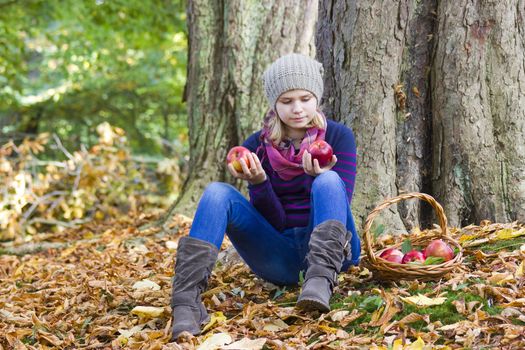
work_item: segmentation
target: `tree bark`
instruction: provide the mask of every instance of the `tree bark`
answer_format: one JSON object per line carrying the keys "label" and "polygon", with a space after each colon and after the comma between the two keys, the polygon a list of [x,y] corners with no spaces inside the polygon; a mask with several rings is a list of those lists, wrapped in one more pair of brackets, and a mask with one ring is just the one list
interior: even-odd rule
{"label": "tree bark", "polygon": [[[353,128],[356,138],[358,153],[358,170],[353,205],[353,211],[358,222],[363,222],[370,210],[383,200],[406,191],[418,191],[434,195],[443,205],[451,225],[476,223],[484,219],[503,221],[525,219],[525,141],[524,50],[525,38],[524,23],[525,3],[515,0],[502,2],[474,0],[450,1],[418,1],[400,0],[392,2],[321,0],[317,33],[317,53],[325,68],[325,112]],[[374,221],[396,232],[431,222],[431,211],[418,203],[406,202],[394,207]]]}
{"label": "tree bark", "polygon": [[283,54],[298,52],[311,55],[315,53],[314,38],[317,15],[317,0],[304,1],[298,0],[287,1],[281,0],[248,1],[244,0],[190,0],[188,6],[189,52],[186,96],[187,100],[189,123],[190,169],[178,200],[170,210],[191,215],[206,185],[212,181],[225,181],[232,182],[225,165],[226,154],[231,147],[238,145],[254,131],[261,128],[263,116],[267,109],[267,102],[263,91],[261,77],[264,70],[269,63]]}
{"label": "tree bark", "polygon": [[[355,133],[358,150],[358,169],[353,201],[353,211],[358,220],[362,222],[379,201],[398,193],[396,181],[396,131],[398,123],[394,87],[401,83],[401,79],[405,45],[410,2],[406,1],[392,2],[376,2],[368,1],[350,2],[342,0],[322,1],[320,9],[317,39],[318,56],[322,59],[325,69],[325,111],[335,119],[340,120],[351,127]],[[393,208],[374,221],[379,224],[388,222],[388,227],[395,231],[405,229],[397,207]]]}
{"label": "tree bark", "polygon": [[434,131],[434,187],[437,198],[443,201],[449,218],[456,224],[465,224],[486,219],[500,222],[525,218],[525,116],[524,40],[523,19],[525,4],[521,1],[464,1],[458,2],[442,1],[438,9],[439,24],[435,59],[433,67]]}

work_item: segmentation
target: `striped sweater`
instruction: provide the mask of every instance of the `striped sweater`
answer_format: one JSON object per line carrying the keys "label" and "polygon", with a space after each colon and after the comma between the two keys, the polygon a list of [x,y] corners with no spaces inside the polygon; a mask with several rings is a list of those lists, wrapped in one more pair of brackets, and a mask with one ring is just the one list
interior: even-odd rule
{"label": "striped sweater", "polygon": [[[250,201],[259,212],[279,231],[294,227],[303,227],[308,225],[310,210],[310,192],[314,177],[304,173],[289,181],[282,180],[272,168],[262,146],[257,154],[267,175],[267,180],[260,184],[248,186]],[[331,145],[338,160],[332,170],[337,172],[345,184],[349,203],[351,203],[356,173],[356,153],[354,137],[352,131],[344,125],[328,119],[328,123],[326,132],[325,141]],[[260,131],[253,133],[242,145],[255,153],[261,144]]]}

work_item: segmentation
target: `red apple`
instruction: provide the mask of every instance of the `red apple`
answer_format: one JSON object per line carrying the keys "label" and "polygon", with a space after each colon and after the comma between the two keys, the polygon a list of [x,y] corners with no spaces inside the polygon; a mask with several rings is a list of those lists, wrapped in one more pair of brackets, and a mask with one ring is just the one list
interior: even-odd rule
{"label": "red apple", "polygon": [[332,148],[328,143],[322,140],[315,141],[309,146],[308,151],[312,156],[312,160],[317,159],[321,168],[329,164],[333,156],[333,152]]}
{"label": "red apple", "polygon": [[426,258],[431,256],[436,257],[440,257],[444,259],[444,261],[448,261],[454,258],[454,253],[451,247],[441,239],[437,239],[430,242],[426,248],[424,252]]}
{"label": "red apple", "polygon": [[425,257],[423,253],[419,251],[415,250],[411,250],[404,255],[402,260],[402,264],[406,264],[413,261],[418,261],[422,263],[426,262],[425,261]]}
{"label": "red apple", "polygon": [[401,263],[403,258],[403,253],[398,249],[394,248],[390,248],[382,252],[379,257],[388,261],[397,263]]}
{"label": "red apple", "polygon": [[248,167],[250,167],[250,163],[248,157],[247,159],[247,154],[251,153],[248,149],[242,146],[234,146],[228,153],[226,159],[228,164],[232,164],[235,170],[242,173],[243,171],[240,161],[240,159],[244,159]]}

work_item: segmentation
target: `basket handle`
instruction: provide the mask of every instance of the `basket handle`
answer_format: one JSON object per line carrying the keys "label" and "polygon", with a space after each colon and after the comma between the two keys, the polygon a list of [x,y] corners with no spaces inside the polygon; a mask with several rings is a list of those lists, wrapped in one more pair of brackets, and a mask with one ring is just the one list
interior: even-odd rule
{"label": "basket handle", "polygon": [[365,249],[369,259],[374,263],[377,261],[372,248],[372,237],[370,231],[373,221],[380,211],[388,207],[393,204],[407,199],[416,198],[423,200],[429,203],[435,210],[438,218],[442,236],[447,235],[447,219],[441,205],[431,196],[424,193],[412,192],[399,195],[391,198],[384,201],[371,211],[365,222],[364,231],[364,237]]}

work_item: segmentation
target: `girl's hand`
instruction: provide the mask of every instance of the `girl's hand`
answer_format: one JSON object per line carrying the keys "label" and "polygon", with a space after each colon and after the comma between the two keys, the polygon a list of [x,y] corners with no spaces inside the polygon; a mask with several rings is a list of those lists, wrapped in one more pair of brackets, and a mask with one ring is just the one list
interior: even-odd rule
{"label": "girl's hand", "polygon": [[252,152],[246,155],[249,161],[250,168],[243,157],[239,161],[241,165],[243,172],[237,172],[231,163],[227,165],[229,172],[235,177],[243,180],[247,180],[250,184],[254,185],[259,184],[265,181],[267,177],[265,172],[256,154]]}
{"label": "girl's hand", "polygon": [[317,176],[323,173],[328,171],[335,165],[337,161],[337,156],[333,155],[330,163],[325,166],[326,167],[321,168],[317,159],[313,159],[310,153],[306,149],[303,154],[302,161],[303,166],[305,173],[311,176]]}

